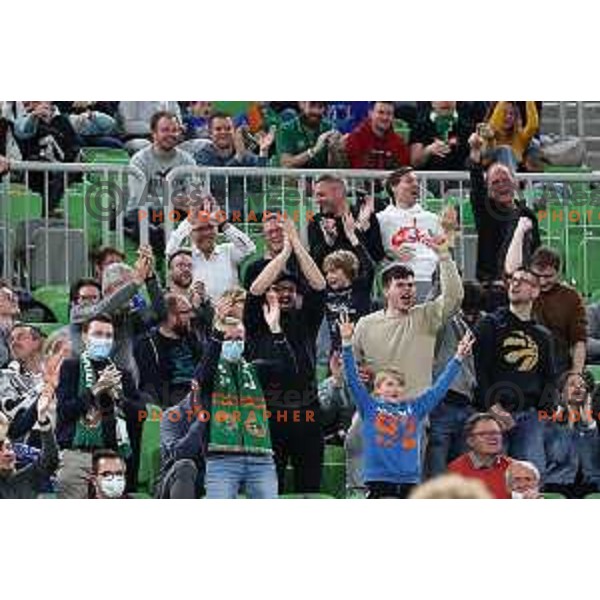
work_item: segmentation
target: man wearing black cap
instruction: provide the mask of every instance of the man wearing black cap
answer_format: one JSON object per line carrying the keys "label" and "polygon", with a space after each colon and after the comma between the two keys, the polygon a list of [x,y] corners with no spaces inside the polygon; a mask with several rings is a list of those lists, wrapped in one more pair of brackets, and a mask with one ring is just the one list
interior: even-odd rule
{"label": "man wearing black cap", "polygon": [[[264,321],[263,310],[264,297],[267,292],[276,292],[281,309],[281,328],[293,351],[298,371],[297,377],[273,382],[272,389],[268,395],[268,405],[271,412],[270,427],[278,474],[280,494],[283,490],[284,477],[288,459],[292,460],[295,492],[308,493],[319,492],[323,453],[323,434],[320,422],[315,368],[316,360],[316,339],[324,313],[324,291],[326,282],[314,261],[303,246],[292,221],[286,220],[284,224],[285,237],[284,248],[265,268],[252,284],[246,303],[244,318],[247,334],[245,355],[247,360],[254,361],[269,356],[269,332]],[[296,256],[300,270],[309,285],[301,298],[298,294],[298,280],[296,275],[283,271],[292,253]]]}

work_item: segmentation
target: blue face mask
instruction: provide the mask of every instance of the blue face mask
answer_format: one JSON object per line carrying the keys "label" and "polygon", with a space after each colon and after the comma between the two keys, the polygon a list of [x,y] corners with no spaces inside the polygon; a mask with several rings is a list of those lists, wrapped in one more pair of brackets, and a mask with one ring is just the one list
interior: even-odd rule
{"label": "blue face mask", "polygon": [[223,342],[222,347],[221,354],[224,360],[231,362],[239,362],[242,358],[244,350],[244,340],[227,340]]}
{"label": "blue face mask", "polygon": [[101,360],[102,359],[107,359],[111,353],[113,345],[113,338],[100,338],[91,336],[88,338],[87,349],[88,353],[91,359]]}

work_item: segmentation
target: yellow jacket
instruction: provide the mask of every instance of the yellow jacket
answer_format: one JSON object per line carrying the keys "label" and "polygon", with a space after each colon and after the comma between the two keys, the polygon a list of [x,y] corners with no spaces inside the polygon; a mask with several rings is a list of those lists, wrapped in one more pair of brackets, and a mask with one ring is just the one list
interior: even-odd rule
{"label": "yellow jacket", "polygon": [[503,132],[503,127],[506,109],[508,102],[504,101],[500,101],[496,105],[492,114],[489,120],[489,124],[495,132],[496,145],[506,145],[511,147],[519,164],[532,138],[538,130],[539,124],[539,118],[537,108],[534,101],[526,101],[526,122],[524,127],[519,125],[515,122],[515,127],[511,133],[507,135]]}

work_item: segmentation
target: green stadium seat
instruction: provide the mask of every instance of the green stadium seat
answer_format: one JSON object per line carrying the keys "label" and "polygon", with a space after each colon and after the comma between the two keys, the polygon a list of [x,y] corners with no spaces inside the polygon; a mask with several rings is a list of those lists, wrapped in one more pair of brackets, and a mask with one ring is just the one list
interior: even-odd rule
{"label": "green stadium seat", "polygon": [[594,493],[586,496],[585,499],[600,499],[600,493]]}
{"label": "green stadium seat", "polygon": [[129,164],[130,157],[127,151],[123,149],[96,147],[85,147],[81,149],[82,162],[88,163],[107,164]]}
{"label": "green stadium seat", "polygon": [[31,323],[42,332],[44,336],[49,337],[55,332],[64,327],[64,323]]}
{"label": "green stadium seat", "polygon": [[148,417],[144,423],[142,433],[139,470],[138,471],[138,485],[137,492],[150,496],[153,496],[154,486],[158,477],[160,469],[160,419],[157,417],[161,410],[158,406],[148,404],[147,409]]}
{"label": "green stadium seat", "polygon": [[30,191],[23,187],[19,186],[11,186],[8,196],[0,196],[1,201],[0,208],[0,219],[13,223],[21,221],[34,219],[42,217],[42,207],[43,203],[41,194]]}
{"label": "green stadium seat", "polygon": [[47,306],[53,312],[59,323],[64,325],[69,323],[69,290],[68,286],[56,285],[39,287],[32,292],[33,298],[37,301]]}
{"label": "green stadium seat", "polygon": [[564,495],[558,493],[554,493],[544,492],[542,495],[544,499],[566,499]]}

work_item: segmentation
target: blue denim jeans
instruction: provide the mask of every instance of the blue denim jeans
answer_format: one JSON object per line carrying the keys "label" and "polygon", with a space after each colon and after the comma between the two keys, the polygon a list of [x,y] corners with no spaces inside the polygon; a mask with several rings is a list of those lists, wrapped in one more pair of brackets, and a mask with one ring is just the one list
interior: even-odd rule
{"label": "blue denim jeans", "polygon": [[532,462],[538,469],[543,480],[546,468],[546,457],[544,443],[544,427],[545,423],[539,419],[538,412],[534,409],[518,412],[511,414],[516,424],[505,437],[506,449],[507,454],[512,458]]}
{"label": "blue denim jeans", "polygon": [[227,456],[209,457],[207,464],[205,481],[206,499],[232,499],[237,497],[242,488],[249,499],[270,499],[278,497],[278,480],[274,461],[271,456],[240,455]]}
{"label": "blue denim jeans", "polygon": [[475,411],[470,405],[460,403],[443,401],[430,415],[430,425],[426,456],[426,463],[425,472],[427,477],[433,477],[445,473],[450,462],[468,450],[464,437],[464,425],[467,420]]}
{"label": "blue denim jeans", "polygon": [[600,484],[600,438],[596,430],[586,431],[571,428],[564,424],[553,422],[546,422],[546,443],[547,465],[546,484],[569,485],[575,483],[579,468],[581,468],[584,482],[596,485]]}

